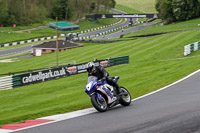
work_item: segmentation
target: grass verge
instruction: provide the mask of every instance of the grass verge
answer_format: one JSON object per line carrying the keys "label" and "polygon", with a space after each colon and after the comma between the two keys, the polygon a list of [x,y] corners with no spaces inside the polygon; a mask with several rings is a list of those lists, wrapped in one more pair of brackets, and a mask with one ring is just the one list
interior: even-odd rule
{"label": "grass verge", "polygon": [[197,19],[194,19],[182,22],[177,22],[173,24],[172,22],[172,24],[160,26],[160,24],[153,25],[141,30],[136,32],[127,34],[125,37],[135,36],[142,35],[154,34],[159,33],[167,33],[179,31],[194,29],[198,29],[199,28],[200,30],[200,26],[197,25],[200,23],[200,18],[195,18]]}

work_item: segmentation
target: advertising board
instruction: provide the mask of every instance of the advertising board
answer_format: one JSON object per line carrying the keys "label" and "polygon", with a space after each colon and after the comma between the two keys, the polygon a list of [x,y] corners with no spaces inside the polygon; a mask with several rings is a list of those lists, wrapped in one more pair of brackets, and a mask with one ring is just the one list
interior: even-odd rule
{"label": "advertising board", "polygon": [[[46,81],[60,78],[78,74],[87,72],[87,64],[89,63],[81,63],[83,64],[79,64],[71,66],[71,65],[55,68],[42,70],[30,72],[28,73],[16,75],[13,75],[13,88],[14,88],[26,85],[42,82]],[[124,56],[122,57],[112,58],[100,60],[95,60],[94,62],[95,66],[109,67],[115,65],[121,64],[125,64],[129,63],[129,56]]]}
{"label": "advertising board", "polygon": [[103,18],[101,19],[106,18],[157,18],[155,19],[159,18],[159,14],[96,14],[95,13],[94,18]]}
{"label": "advertising board", "polygon": [[22,86],[25,85],[41,82],[44,82],[45,81],[54,79],[62,77],[68,76],[71,74],[67,71],[66,71],[65,67],[60,67],[62,68],[58,68],[46,70],[40,71],[24,74],[22,74],[20,75],[21,83]]}

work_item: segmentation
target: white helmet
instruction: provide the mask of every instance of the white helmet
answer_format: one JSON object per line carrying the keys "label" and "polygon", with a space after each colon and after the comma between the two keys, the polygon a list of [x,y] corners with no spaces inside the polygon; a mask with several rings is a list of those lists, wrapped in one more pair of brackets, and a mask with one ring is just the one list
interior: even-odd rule
{"label": "white helmet", "polygon": [[87,65],[87,67],[90,71],[94,71],[92,70],[95,69],[95,64],[93,62],[89,62]]}

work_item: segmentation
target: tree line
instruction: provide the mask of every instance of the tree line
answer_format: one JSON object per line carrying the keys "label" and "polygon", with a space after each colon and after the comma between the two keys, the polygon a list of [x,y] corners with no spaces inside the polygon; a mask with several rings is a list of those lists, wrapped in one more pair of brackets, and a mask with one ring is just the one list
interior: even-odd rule
{"label": "tree line", "polygon": [[116,4],[115,0],[0,0],[0,25],[9,26],[14,25],[12,24],[23,25],[28,25],[34,23],[43,23],[46,19],[50,18],[54,19],[58,16],[58,20],[76,20],[82,17],[87,14],[96,13],[100,12],[99,11],[99,5],[101,5],[105,6],[105,9],[114,8],[115,4]]}
{"label": "tree line", "polygon": [[191,19],[196,17],[200,17],[200,0],[156,0],[156,10],[159,12],[160,16],[165,23],[169,23],[177,21],[182,21]]}

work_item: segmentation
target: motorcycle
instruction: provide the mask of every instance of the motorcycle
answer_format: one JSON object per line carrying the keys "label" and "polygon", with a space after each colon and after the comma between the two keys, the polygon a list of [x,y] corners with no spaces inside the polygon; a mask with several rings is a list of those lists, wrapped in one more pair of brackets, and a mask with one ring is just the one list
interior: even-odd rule
{"label": "motorcycle", "polygon": [[[120,87],[121,91],[120,94],[117,94],[116,89],[112,86],[107,83],[107,81],[99,81],[98,82],[97,77],[93,76],[89,76],[86,84],[85,91],[91,99],[92,104],[96,110],[100,112],[104,112],[109,108],[111,108],[119,104],[126,106],[130,105],[131,101],[131,96],[128,91],[125,87]],[[117,76],[113,78],[116,83],[119,79],[119,77]]]}

